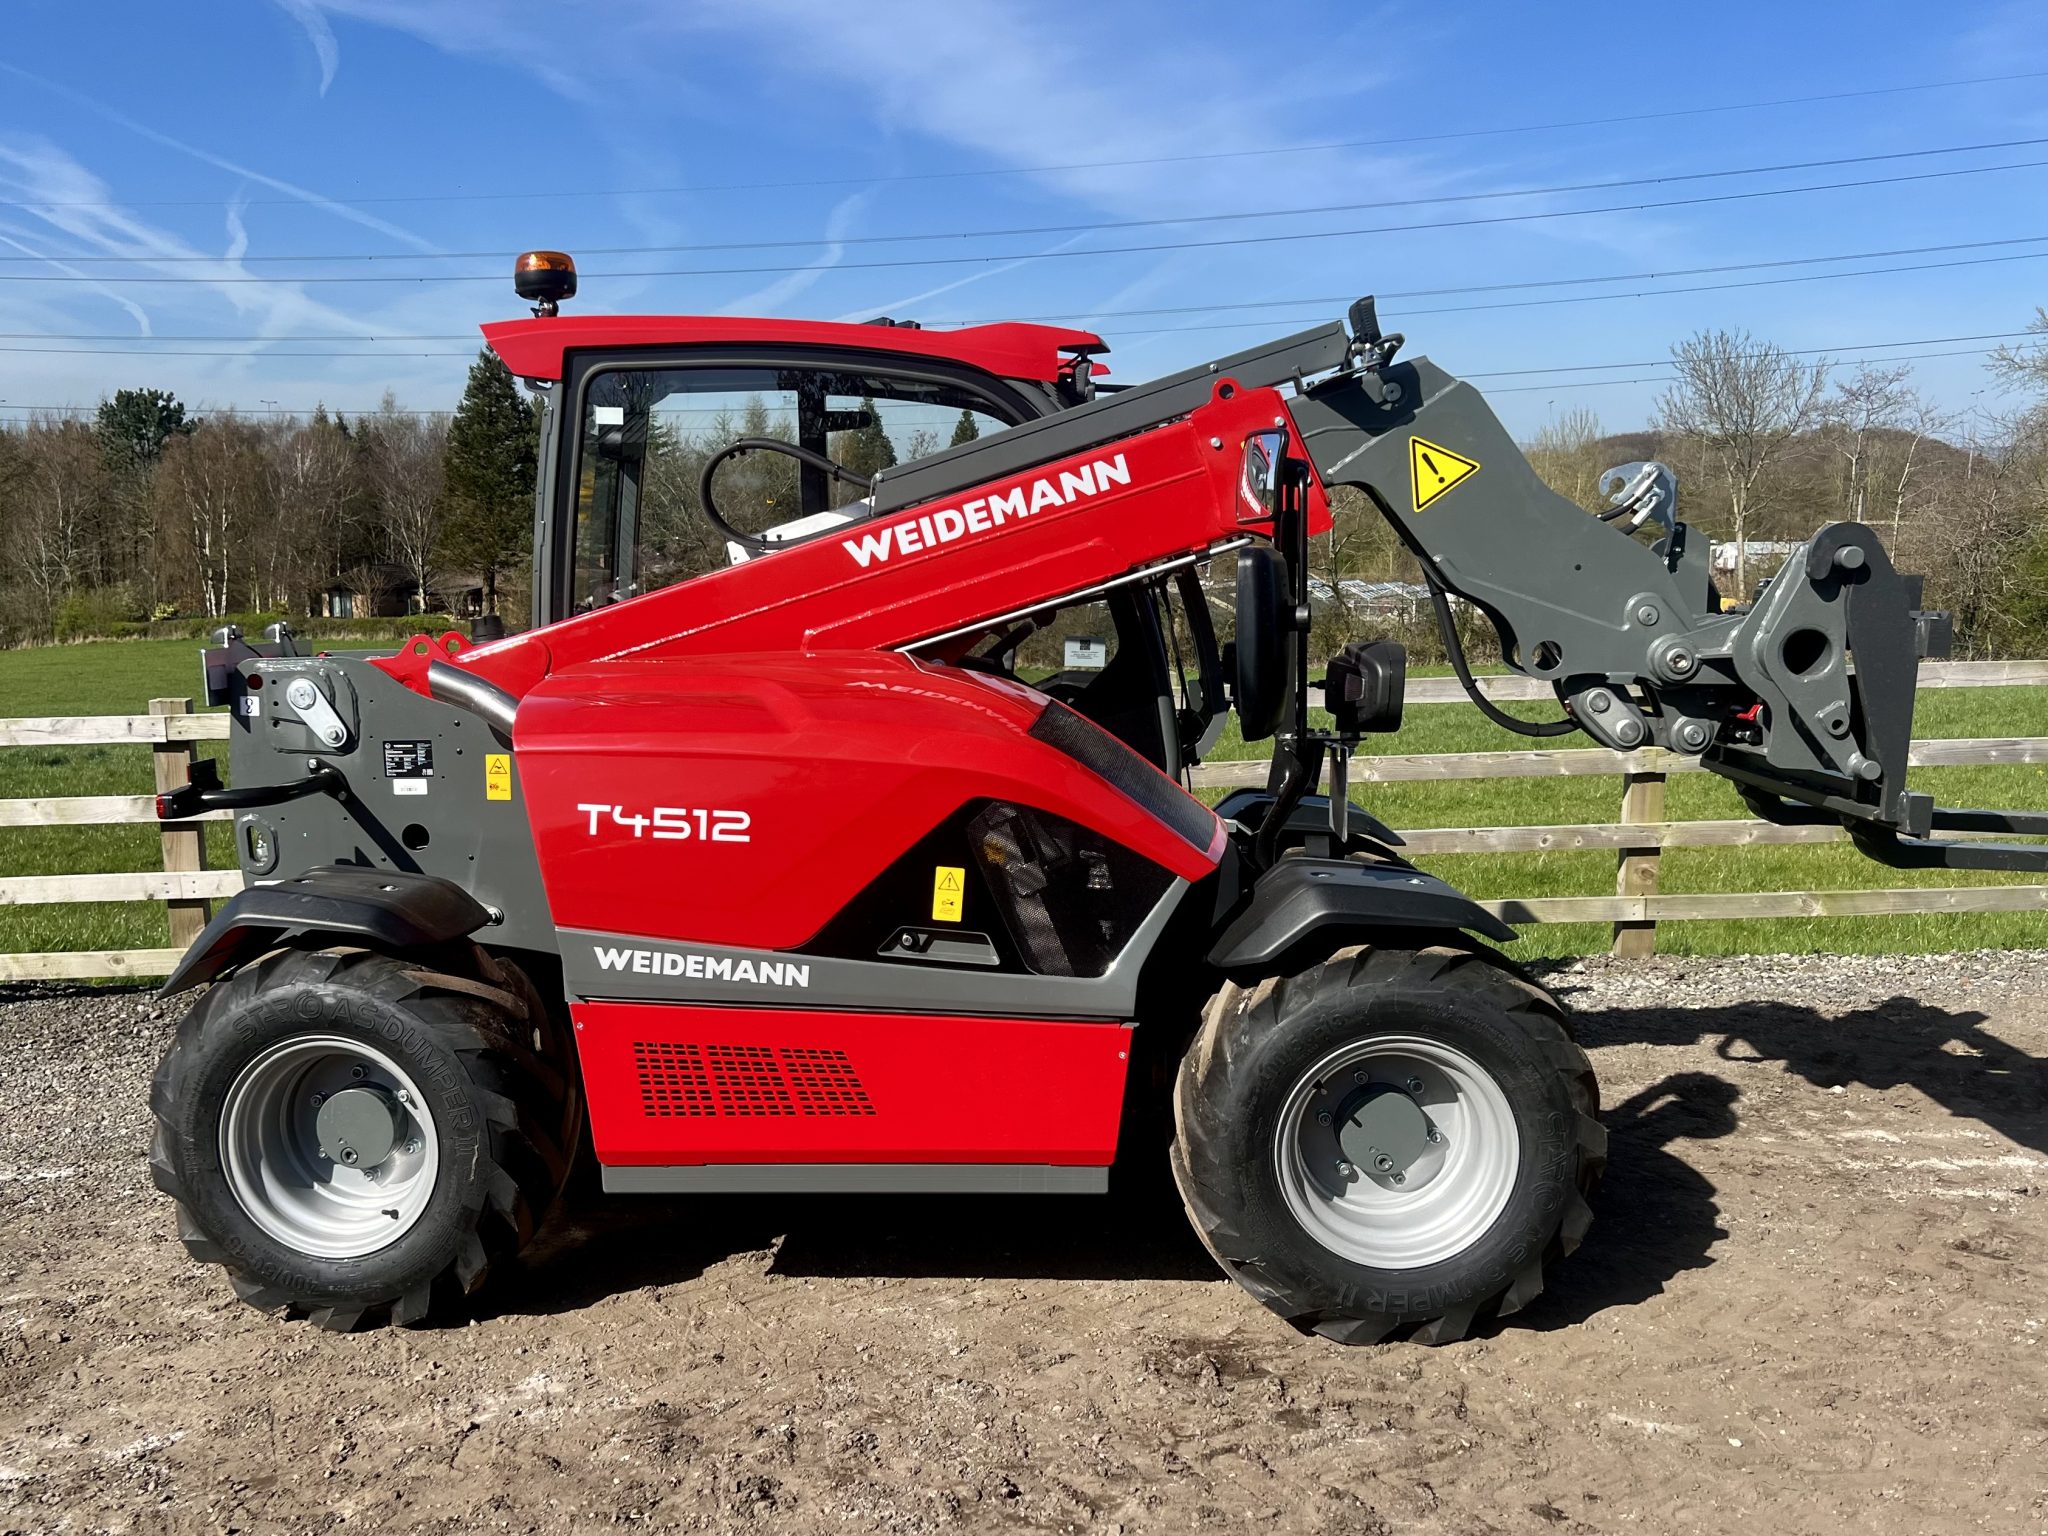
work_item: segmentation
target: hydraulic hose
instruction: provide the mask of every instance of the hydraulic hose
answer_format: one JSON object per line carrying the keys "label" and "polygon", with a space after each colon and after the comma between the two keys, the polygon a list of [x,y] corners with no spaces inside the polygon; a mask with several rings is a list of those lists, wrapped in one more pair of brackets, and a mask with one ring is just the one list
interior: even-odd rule
{"label": "hydraulic hose", "polygon": [[1461,686],[1481,713],[1494,723],[1519,735],[1537,738],[1555,738],[1581,729],[1571,717],[1549,722],[1525,721],[1502,710],[1484,695],[1471,675],[1445,591],[1426,565],[1424,571],[1439,629],[1448,657]]}

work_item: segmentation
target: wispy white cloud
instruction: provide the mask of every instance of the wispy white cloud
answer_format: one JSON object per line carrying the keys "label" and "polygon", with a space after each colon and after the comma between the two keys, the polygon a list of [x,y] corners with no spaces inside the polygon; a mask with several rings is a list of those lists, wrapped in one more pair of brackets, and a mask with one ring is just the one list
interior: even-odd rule
{"label": "wispy white cloud", "polygon": [[1028,265],[1034,261],[1074,247],[1087,238],[1086,234],[1077,234],[1048,247],[1032,256],[1022,257],[975,271],[966,276],[909,294],[869,303],[836,318],[845,321],[858,320],[919,304],[936,297],[1007,273]]}
{"label": "wispy white cloud", "polygon": [[842,199],[831,210],[823,238],[824,248],[817,257],[800,269],[722,305],[718,312],[726,315],[769,314],[782,304],[808,289],[844,258],[845,240],[857,215],[868,199],[868,194],[862,191]]}
{"label": "wispy white cloud", "polygon": [[85,94],[5,62],[0,62],[0,72],[31,82],[151,142],[257,184],[423,252],[436,252],[436,245],[391,222],[317,192],[269,175],[154,129]]}
{"label": "wispy white cloud", "polygon": [[275,0],[276,4],[302,28],[314,50],[321,72],[319,94],[324,97],[331,86],[338,68],[339,52],[337,40],[326,15],[316,0]]}
{"label": "wispy white cloud", "polygon": [[146,337],[153,334],[151,318],[141,305],[112,287],[100,282],[81,269],[0,227],[0,244],[19,253],[45,262],[56,271],[80,279],[83,287],[127,312],[135,320],[138,335]]}
{"label": "wispy white cloud", "polygon": [[[285,335],[317,325],[324,329],[373,335],[374,326],[311,298],[301,286],[290,282],[244,283],[249,273],[242,262],[249,240],[238,206],[227,209],[228,252],[216,258],[121,206],[106,183],[62,148],[39,137],[0,135],[0,183],[23,217],[33,218],[91,254],[132,259],[123,272],[147,272],[181,281],[181,290],[215,296],[266,333]],[[89,286],[121,304],[147,328],[148,319],[136,302],[116,296],[95,280]],[[77,250],[44,257],[68,275],[85,275],[61,259]]]}

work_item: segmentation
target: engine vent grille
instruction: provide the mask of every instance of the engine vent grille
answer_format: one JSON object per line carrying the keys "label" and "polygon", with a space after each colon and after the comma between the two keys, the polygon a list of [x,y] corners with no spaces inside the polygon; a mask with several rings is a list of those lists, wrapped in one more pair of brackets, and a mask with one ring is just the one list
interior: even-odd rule
{"label": "engine vent grille", "polygon": [[876,1109],[844,1051],[829,1049],[658,1042],[635,1042],[634,1054],[643,1112],[648,1117],[873,1116]]}

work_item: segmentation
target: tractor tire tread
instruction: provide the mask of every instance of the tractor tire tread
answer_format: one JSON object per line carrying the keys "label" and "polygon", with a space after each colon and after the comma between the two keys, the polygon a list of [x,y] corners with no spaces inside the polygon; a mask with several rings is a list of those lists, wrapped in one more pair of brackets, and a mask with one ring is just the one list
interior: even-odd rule
{"label": "tractor tire tread", "polygon": [[[1326,962],[1293,977],[1263,979],[1250,989],[1228,982],[1213,998],[1175,1076],[1172,1171],[1190,1221],[1213,1258],[1251,1294],[1298,1329],[1343,1344],[1369,1345],[1399,1339],[1428,1345],[1449,1344],[1526,1307],[1543,1292],[1548,1269],[1581,1246],[1593,1218],[1590,1200],[1607,1162],[1607,1129],[1600,1123],[1597,1078],[1560,1001],[1506,958],[1490,950],[1440,945],[1412,951],[1361,946],[1336,952]],[[1425,998],[1452,993],[1513,1019],[1566,1088],[1574,1114],[1572,1182],[1549,1241],[1492,1295],[1447,1306],[1433,1316],[1333,1313],[1281,1280],[1227,1215],[1233,1203],[1217,1194],[1226,1170],[1204,1167],[1200,1149],[1220,1144],[1216,1088],[1252,1039],[1294,1011],[1352,991],[1366,992],[1368,1003],[1390,996]]]}

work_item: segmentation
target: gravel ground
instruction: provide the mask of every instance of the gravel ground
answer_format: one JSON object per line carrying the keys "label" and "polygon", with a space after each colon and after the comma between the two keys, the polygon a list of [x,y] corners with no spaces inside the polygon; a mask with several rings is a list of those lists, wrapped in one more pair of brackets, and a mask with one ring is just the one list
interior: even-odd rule
{"label": "gravel ground", "polygon": [[1217,1277],[1156,1180],[1104,1200],[581,1200],[552,1228],[532,1262],[470,1326],[339,1337],[258,1317],[183,1253],[146,1171],[146,1083],[172,1015],[143,992],[0,988],[0,1532],[582,1531],[622,1524],[686,1530],[1132,1532],[1261,1526],[1287,1532],[1661,1531],[2034,1531],[2048,1524],[2043,1195],[2048,1186],[2048,952],[1899,958],[1778,958],[1565,964],[1548,974],[1572,1004],[1602,1079],[1615,1154],[1593,1234],[1535,1305],[1490,1336],[1446,1347],[1347,1350],[1300,1338]]}

